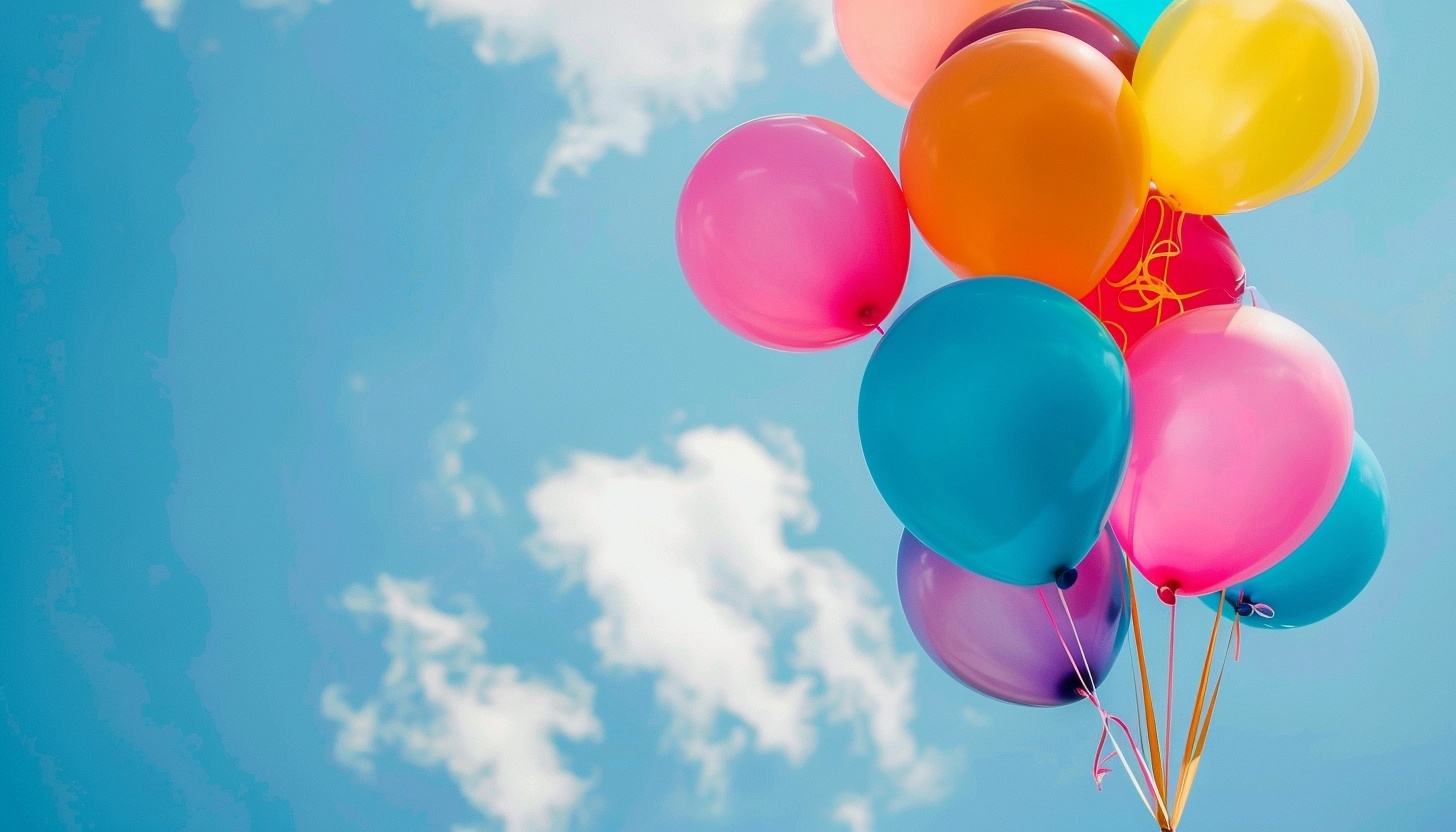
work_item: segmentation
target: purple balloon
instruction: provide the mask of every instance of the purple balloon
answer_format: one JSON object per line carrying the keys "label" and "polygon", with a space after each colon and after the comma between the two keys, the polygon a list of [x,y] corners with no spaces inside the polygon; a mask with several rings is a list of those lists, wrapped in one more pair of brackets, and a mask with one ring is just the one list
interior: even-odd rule
{"label": "purple balloon", "polygon": [[[1050,708],[1080,701],[1080,682],[1058,636],[1058,628],[1080,667],[1082,656],[1053,583],[1041,588],[1047,603],[1044,607],[1037,588],[1005,584],[959,567],[928,548],[906,530],[899,549],[898,580],[902,604],[915,636],[928,654],[942,669],[974,690],[1009,703]],[[1064,593],[1096,684],[1101,684],[1114,664],[1129,626],[1124,555],[1112,532],[1106,530],[1077,569],[1076,582]],[[1046,615],[1049,606],[1057,626]]]}
{"label": "purple balloon", "polygon": [[1042,29],[1061,32],[1081,40],[1101,52],[1131,81],[1138,52],[1137,44],[1131,36],[1106,15],[1080,4],[1063,0],[1032,0],[1024,3],[999,9],[989,13],[971,24],[949,46],[940,60],[942,64],[962,49],[992,35],[1017,29]]}

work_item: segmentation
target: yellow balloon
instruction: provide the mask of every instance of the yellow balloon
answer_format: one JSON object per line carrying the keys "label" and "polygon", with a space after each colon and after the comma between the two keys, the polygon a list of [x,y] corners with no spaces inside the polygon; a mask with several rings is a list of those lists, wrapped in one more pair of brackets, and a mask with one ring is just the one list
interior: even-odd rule
{"label": "yellow balloon", "polygon": [[1373,123],[1378,105],[1380,86],[1379,70],[1374,46],[1366,29],[1354,10],[1350,9],[1349,13],[1361,39],[1363,51],[1362,69],[1363,79],[1359,104],[1352,128],[1334,158],[1317,174],[1299,189],[1301,193],[1313,189],[1338,173],[1354,156],[1365,140]]}
{"label": "yellow balloon", "polygon": [[1197,214],[1221,214],[1250,210],[1296,193],[1332,162],[1352,130],[1361,99],[1364,57],[1357,19],[1345,0],[1178,0],[1160,17],[1143,45],[1132,83],[1142,102],[1150,128],[1153,182],[1185,211]]}

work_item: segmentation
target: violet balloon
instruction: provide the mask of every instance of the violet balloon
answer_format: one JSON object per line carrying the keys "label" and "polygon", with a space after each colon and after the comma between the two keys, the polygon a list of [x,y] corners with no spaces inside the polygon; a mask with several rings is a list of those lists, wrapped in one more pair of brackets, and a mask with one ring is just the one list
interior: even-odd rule
{"label": "violet balloon", "polygon": [[952,42],[940,59],[941,64],[967,46],[995,34],[1016,29],[1044,29],[1069,35],[1087,43],[1106,57],[1131,81],[1139,47],[1131,36],[1106,15],[1082,5],[1062,0],[1032,0],[991,12],[971,24]]}
{"label": "violet balloon", "polygon": [[1113,506],[1111,524],[1134,566],[1158,588],[1169,587],[1179,595],[1205,595],[1250,578],[1279,562],[1310,536],[1333,505],[1348,471],[1354,443],[1353,411],[1347,387],[1336,363],[1315,338],[1295,324],[1265,309],[1224,304],[1188,311],[1148,334],[1127,356],[1133,391],[1134,431],[1128,472]]}
{"label": "violet balloon", "polygon": [[905,200],[894,174],[871,145],[849,129],[822,117],[786,115],[754,120],[733,129],[707,150],[687,179],[678,205],[676,234],[679,259],[691,289],[709,313],[730,330],[756,344],[789,351],[821,350],[852,342],[875,330],[895,306],[904,288],[909,265],[910,229]]}
{"label": "violet balloon", "polygon": [[1073,619],[1068,619],[1054,584],[1039,588],[1005,584],[963,569],[934,552],[906,531],[900,544],[898,570],[899,593],[905,613],[918,642],[942,669],[977,692],[1011,703],[1043,708],[1079,702],[1081,686],[1062,639],[1081,665],[1084,650],[1096,685],[1101,683],[1112,669],[1129,626],[1124,556],[1111,532],[1106,530],[1078,567],[1076,581],[1064,594]]}

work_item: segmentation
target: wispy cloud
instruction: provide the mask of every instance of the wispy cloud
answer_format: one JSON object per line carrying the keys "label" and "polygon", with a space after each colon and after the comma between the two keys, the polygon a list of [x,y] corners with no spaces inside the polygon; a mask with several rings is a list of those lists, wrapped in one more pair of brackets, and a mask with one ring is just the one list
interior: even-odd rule
{"label": "wispy cloud", "polygon": [[455,406],[452,416],[439,426],[430,437],[429,446],[433,467],[433,476],[421,485],[424,494],[435,506],[458,518],[467,520],[475,517],[482,510],[497,516],[505,514],[504,504],[497,490],[483,475],[467,469],[463,456],[465,449],[477,438],[477,428],[471,418],[468,404],[460,403]]}
{"label": "wispy cloud", "polygon": [[331,0],[241,0],[242,5],[247,8],[258,10],[279,10],[289,15],[296,16],[302,15],[313,5],[327,5]]}
{"label": "wispy cloud", "polygon": [[872,805],[867,798],[857,795],[850,795],[843,798],[837,803],[833,816],[834,820],[848,827],[849,832],[873,832],[874,826],[874,814]]}
{"label": "wispy cloud", "polygon": [[564,469],[548,475],[529,495],[528,503],[541,528],[531,546],[540,563],[582,581],[601,608],[590,635],[606,666],[655,673],[657,698],[673,717],[670,738],[681,754],[700,766],[700,789],[720,798],[728,787],[730,761],[748,745],[798,763],[812,754],[820,718],[847,722],[872,743],[879,768],[894,778],[903,799],[931,799],[943,792],[945,775],[939,754],[920,748],[908,727],[913,715],[913,659],[893,649],[889,612],[869,580],[835,551],[793,549],[784,539],[786,525],[809,531],[817,521],[800,450],[787,430],[768,434],[773,450],[739,429],[698,428],[676,439],[680,467],[659,464],[642,455],[624,459],[586,452],[574,454]]}
{"label": "wispy cloud", "polygon": [[[283,12],[285,16],[295,18],[302,15],[313,5],[326,5],[332,0],[240,0],[242,7],[257,10],[277,10]],[[173,30],[186,0],[141,0],[142,9],[149,13],[158,27],[165,30]]]}
{"label": "wispy cloud", "polygon": [[[641,155],[655,126],[682,117],[693,119],[731,105],[740,86],[763,78],[762,44],[766,19],[777,8],[795,13],[809,31],[800,57],[814,63],[832,54],[837,47],[830,0],[496,0],[410,0],[433,23],[464,26],[474,39],[474,53],[485,64],[512,63],[553,55],[555,82],[571,113],[561,125],[534,186],[537,194],[552,194],[558,176],[567,169],[583,175],[611,150]],[[172,29],[184,0],[141,0],[143,7],[163,29]],[[293,16],[327,0],[239,0],[246,8],[283,10]]]}
{"label": "wispy cloud", "polygon": [[814,30],[812,44],[804,53],[805,60],[817,60],[831,53],[836,43],[829,0],[522,0],[412,0],[432,23],[454,23],[469,27],[475,39],[475,54],[485,63],[511,63],[553,54],[555,82],[570,106],[570,116],[561,125],[535,185],[537,193],[549,194],[563,169],[583,174],[610,150],[641,155],[656,124],[679,117],[696,119],[706,111],[723,109],[733,101],[739,86],[763,77],[760,23],[775,6],[795,10]]}
{"label": "wispy cloud", "polygon": [[344,607],[368,620],[382,620],[387,628],[383,646],[391,659],[375,693],[359,706],[351,705],[343,686],[331,685],[322,693],[322,714],[339,724],[334,753],[339,762],[369,775],[375,758],[386,747],[394,747],[407,760],[422,767],[444,767],[466,800],[483,815],[499,820],[507,832],[552,832],[563,829],[589,789],[590,781],[566,767],[557,742],[599,739],[602,731],[593,710],[594,687],[572,670],[563,668],[559,685],[525,678],[515,666],[489,664],[482,635],[487,621],[465,601],[454,615],[434,605],[428,584],[379,575],[374,586],[354,585],[343,594]]}
{"label": "wispy cloud", "polygon": [[155,24],[161,29],[170,30],[175,26],[177,18],[183,4],[183,0],[141,0],[141,5],[144,11],[151,15]]}

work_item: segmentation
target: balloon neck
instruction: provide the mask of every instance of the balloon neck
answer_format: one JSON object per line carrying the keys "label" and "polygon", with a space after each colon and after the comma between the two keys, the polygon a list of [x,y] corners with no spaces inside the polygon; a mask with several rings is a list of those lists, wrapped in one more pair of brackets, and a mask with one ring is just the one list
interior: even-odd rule
{"label": "balloon neck", "polygon": [[1078,571],[1074,568],[1066,567],[1058,569],[1055,575],[1055,581],[1056,585],[1059,589],[1064,591],[1069,590],[1074,586],[1078,578]]}
{"label": "balloon neck", "polygon": [[1157,596],[1162,603],[1169,606],[1174,606],[1176,603],[1179,584],[1175,582],[1171,582],[1157,589]]}

